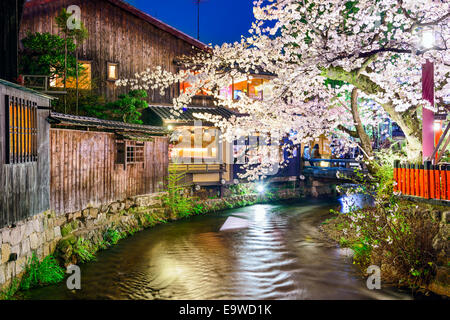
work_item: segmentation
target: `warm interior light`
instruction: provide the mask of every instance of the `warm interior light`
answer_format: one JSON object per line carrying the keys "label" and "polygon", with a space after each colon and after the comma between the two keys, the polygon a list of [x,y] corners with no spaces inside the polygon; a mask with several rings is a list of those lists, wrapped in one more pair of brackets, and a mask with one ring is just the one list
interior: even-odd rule
{"label": "warm interior light", "polygon": [[173,126],[172,125],[168,125],[167,128],[169,130],[173,130]]}
{"label": "warm interior light", "polygon": [[434,45],[434,34],[433,30],[424,30],[422,36],[422,46],[427,49],[429,49],[433,47]]}
{"label": "warm interior light", "polygon": [[116,80],[118,78],[117,75],[117,66],[115,65],[109,65],[108,68],[108,75],[109,79],[114,80]]}
{"label": "warm interior light", "polygon": [[322,167],[328,167],[328,162],[322,161],[320,163],[321,168]]}
{"label": "warm interior light", "polygon": [[433,129],[436,133],[437,132],[442,130],[441,123],[440,121],[435,121],[433,124]]}

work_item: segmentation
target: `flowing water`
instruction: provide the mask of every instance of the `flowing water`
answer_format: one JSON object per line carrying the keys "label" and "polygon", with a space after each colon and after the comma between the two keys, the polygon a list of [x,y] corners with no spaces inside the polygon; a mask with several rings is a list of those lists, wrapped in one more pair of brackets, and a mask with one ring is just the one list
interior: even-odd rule
{"label": "flowing water", "polygon": [[[366,281],[351,262],[351,258],[344,255],[345,251],[324,240],[318,229],[321,222],[329,216],[329,209],[337,206],[335,202],[322,200],[299,203],[266,204],[231,210],[192,218],[151,228],[122,241],[111,249],[99,253],[96,261],[81,266],[81,290],[69,291],[64,283],[30,291],[26,298],[33,299],[411,299],[412,295],[387,288],[380,290],[367,290]],[[219,231],[229,217],[240,224],[241,228]]]}

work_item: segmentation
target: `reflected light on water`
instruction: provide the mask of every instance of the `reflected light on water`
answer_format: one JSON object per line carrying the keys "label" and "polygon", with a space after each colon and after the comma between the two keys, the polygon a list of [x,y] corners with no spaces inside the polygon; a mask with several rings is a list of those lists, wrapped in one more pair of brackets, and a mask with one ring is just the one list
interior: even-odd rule
{"label": "reflected light on water", "polygon": [[255,206],[254,217],[255,215],[255,221],[259,221],[258,222],[266,220],[266,211],[263,205],[259,205]]}
{"label": "reflected light on water", "polygon": [[339,201],[341,205],[341,213],[348,213],[354,209],[361,209],[369,206],[373,206],[373,204],[374,200],[372,196],[363,194],[351,194],[347,195],[343,195],[340,199],[339,197]]}

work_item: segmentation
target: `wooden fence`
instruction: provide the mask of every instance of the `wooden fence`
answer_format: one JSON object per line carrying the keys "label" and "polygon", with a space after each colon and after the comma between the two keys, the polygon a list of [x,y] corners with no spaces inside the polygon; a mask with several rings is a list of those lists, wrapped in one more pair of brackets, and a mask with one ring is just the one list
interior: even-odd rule
{"label": "wooden fence", "polygon": [[51,157],[51,192],[50,196],[51,208],[58,213],[79,211],[91,205],[107,204],[117,200],[122,200],[128,197],[162,191],[164,187],[164,182],[168,172],[168,140],[164,137],[155,137],[150,141],[144,142],[144,158],[142,163],[116,164],[117,145],[115,133],[82,131],[61,129],[50,129]]}
{"label": "wooden fence", "polygon": [[404,195],[414,196],[427,199],[446,200],[450,200],[450,165],[432,165],[431,162],[427,162],[423,165],[411,164],[402,164],[398,161],[395,161],[394,166],[394,179],[397,183],[394,187],[394,191],[399,192]]}

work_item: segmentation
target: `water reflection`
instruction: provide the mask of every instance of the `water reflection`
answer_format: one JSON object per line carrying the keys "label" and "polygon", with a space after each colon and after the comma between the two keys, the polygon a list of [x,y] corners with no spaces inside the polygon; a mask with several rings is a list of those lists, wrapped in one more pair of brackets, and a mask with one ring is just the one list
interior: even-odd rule
{"label": "water reflection", "polygon": [[339,198],[339,201],[341,205],[341,213],[348,213],[353,209],[361,209],[366,207],[373,206],[374,202],[374,197],[366,194],[359,193],[355,193],[355,194],[344,195]]}
{"label": "water reflection", "polygon": [[[257,205],[159,226],[122,241],[114,248],[100,253],[97,261],[82,266],[82,291],[68,291],[63,284],[31,291],[29,299],[388,299],[392,298],[409,299],[411,296],[386,290],[371,291],[366,288],[365,283],[347,257],[340,254],[339,248],[322,240],[317,227],[329,214],[329,210],[336,203],[310,203],[271,205]],[[248,223],[246,228],[219,231],[229,217],[245,219]]]}

